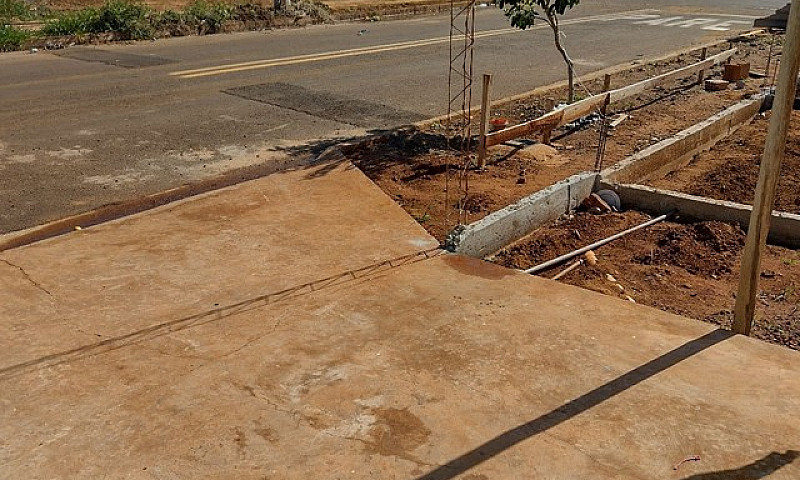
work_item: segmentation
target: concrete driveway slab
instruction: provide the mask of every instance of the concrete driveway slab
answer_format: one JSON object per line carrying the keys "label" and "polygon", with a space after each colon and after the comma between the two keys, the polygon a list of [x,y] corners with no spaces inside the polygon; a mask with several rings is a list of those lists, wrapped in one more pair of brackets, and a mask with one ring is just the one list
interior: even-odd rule
{"label": "concrete driveway slab", "polygon": [[435,247],[439,244],[355,168],[348,164],[330,164],[273,175],[53,239],[0,253],[0,316],[18,331],[19,338],[3,337],[0,343],[3,354],[0,367],[20,363],[50,351],[68,349],[92,341],[118,335],[168,319],[201,313],[397,257]]}

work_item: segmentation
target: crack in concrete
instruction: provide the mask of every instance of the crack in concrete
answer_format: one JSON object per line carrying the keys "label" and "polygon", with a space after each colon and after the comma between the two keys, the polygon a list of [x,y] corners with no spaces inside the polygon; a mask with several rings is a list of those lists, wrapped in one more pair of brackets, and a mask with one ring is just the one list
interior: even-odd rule
{"label": "crack in concrete", "polygon": [[9,266],[18,270],[23,276],[26,280],[36,288],[47,294],[48,296],[52,296],[51,292],[45,288],[39,283],[34,280],[26,271],[24,268],[7,260],[8,259],[0,258],[0,262],[1,261]]}

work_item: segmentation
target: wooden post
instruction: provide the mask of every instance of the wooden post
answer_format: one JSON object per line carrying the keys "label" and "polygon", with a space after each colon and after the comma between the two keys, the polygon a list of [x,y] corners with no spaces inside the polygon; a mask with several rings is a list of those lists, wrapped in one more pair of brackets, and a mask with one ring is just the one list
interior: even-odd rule
{"label": "wooden post", "polygon": [[735,303],[733,332],[749,336],[754,318],[760,271],[761,257],[766,244],[781,164],[784,155],[787,132],[792,112],[798,74],[800,70],[800,8],[792,8],[790,12],[782,65],[779,75],[778,84],[765,145],[764,154],[761,161],[759,177],[740,270],[740,281]]}
{"label": "wooden post", "polygon": [[768,84],[770,76],[770,69],[773,53],[773,48],[775,41],[775,34],[773,33],[771,39],[767,62],[766,66],[765,71],[764,81],[761,88],[766,88]]}
{"label": "wooden post", "polygon": [[[603,117],[604,122],[610,102],[610,95],[607,95],[606,98],[601,107],[601,113]],[[604,93],[609,92],[610,88],[611,80],[611,75],[607,73],[604,77],[604,81],[603,88],[602,92]]]}
{"label": "wooden post", "polygon": [[[703,69],[699,71],[698,76],[698,85],[703,85],[704,79],[705,81],[705,69]],[[706,60],[707,54],[707,49],[708,48],[704,47],[701,52],[701,61]]]}
{"label": "wooden post", "polygon": [[492,74],[483,74],[483,85],[481,109],[480,124],[480,132],[478,154],[478,168],[481,169],[485,168],[487,152],[486,139],[489,123],[491,110],[490,99],[490,90],[492,78]]}
{"label": "wooden post", "polygon": [[552,138],[552,129],[546,128],[542,133],[542,143],[548,145],[550,145]]}

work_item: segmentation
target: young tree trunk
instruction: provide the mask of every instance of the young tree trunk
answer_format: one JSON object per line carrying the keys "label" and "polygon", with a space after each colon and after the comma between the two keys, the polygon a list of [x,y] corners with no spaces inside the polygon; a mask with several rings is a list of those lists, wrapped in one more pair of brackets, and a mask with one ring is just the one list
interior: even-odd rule
{"label": "young tree trunk", "polygon": [[574,65],[571,59],[561,43],[559,24],[557,16],[553,15],[548,12],[546,15],[547,22],[553,31],[555,38],[555,45],[567,66],[568,80],[568,98],[567,103],[572,103],[575,97],[574,80]]}

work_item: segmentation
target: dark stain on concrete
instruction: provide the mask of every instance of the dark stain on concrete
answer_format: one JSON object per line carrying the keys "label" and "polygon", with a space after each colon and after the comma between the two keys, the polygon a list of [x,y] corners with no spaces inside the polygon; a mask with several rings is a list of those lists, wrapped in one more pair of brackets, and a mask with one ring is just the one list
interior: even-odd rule
{"label": "dark stain on concrete", "polygon": [[510,275],[515,274],[513,270],[467,256],[455,255],[449,255],[444,257],[444,262],[449,266],[460,273],[485,279],[494,280],[498,280]]}
{"label": "dark stain on concrete", "polygon": [[402,458],[407,458],[411,452],[426,442],[431,432],[418,417],[411,413],[407,409],[387,408],[382,408],[372,412],[376,419],[370,434],[373,441],[367,443],[371,452],[386,456],[396,456]]}

